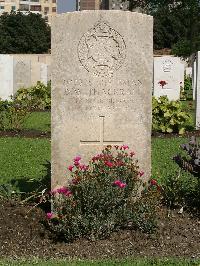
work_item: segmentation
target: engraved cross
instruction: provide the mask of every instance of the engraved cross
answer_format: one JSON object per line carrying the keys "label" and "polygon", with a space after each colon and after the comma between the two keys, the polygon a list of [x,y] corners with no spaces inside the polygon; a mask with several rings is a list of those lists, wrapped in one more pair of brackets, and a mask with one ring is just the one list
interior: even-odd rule
{"label": "engraved cross", "polygon": [[104,146],[111,145],[118,145],[123,143],[125,141],[120,140],[116,141],[108,140],[104,140],[104,131],[105,127],[104,124],[105,116],[99,116],[100,118],[100,134],[99,141],[88,141],[80,140],[80,144],[81,146],[84,145],[94,145],[101,146],[103,148]]}

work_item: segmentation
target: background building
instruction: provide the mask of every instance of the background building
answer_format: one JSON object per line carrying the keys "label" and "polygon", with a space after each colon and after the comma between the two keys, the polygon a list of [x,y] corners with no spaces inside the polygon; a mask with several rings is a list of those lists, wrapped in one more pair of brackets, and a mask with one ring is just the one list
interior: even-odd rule
{"label": "background building", "polygon": [[20,11],[26,14],[28,12],[38,13],[42,15],[47,21],[50,25],[51,21],[51,17],[57,13],[57,0],[0,0],[0,16],[3,12],[7,12],[9,13],[12,11]]}
{"label": "background building", "polygon": [[76,9],[81,11],[82,10],[95,10],[99,9],[112,10],[128,10],[129,8],[129,1],[115,0],[78,0],[76,1],[77,5]]}

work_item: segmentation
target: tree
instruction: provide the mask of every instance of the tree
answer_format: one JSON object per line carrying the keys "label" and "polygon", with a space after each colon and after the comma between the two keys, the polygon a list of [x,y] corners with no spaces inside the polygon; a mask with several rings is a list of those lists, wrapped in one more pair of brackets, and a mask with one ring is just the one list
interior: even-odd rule
{"label": "tree", "polygon": [[17,53],[47,53],[50,48],[51,42],[51,37],[50,28],[42,17],[38,14],[28,13],[30,14],[25,15],[19,12],[13,12],[9,14],[5,13],[0,16],[0,53],[10,53],[8,54]]}
{"label": "tree", "polygon": [[170,48],[176,55],[183,56],[187,56],[200,49],[200,0],[130,0],[130,10],[134,10],[136,8],[140,8],[144,12],[150,14],[154,16],[154,48],[157,49]]}

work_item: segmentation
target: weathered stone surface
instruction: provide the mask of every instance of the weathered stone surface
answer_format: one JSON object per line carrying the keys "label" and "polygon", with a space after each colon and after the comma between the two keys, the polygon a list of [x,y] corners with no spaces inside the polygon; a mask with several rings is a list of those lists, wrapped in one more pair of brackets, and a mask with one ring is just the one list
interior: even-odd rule
{"label": "weathered stone surface", "polygon": [[26,87],[30,87],[31,85],[31,61],[29,60],[20,60],[14,59],[14,93],[16,93],[18,89]]}
{"label": "weathered stone surface", "polygon": [[52,186],[63,185],[66,181],[67,166],[71,163],[74,156],[81,155],[86,163],[89,158],[99,152],[104,145],[126,144],[135,151],[141,165],[141,169],[145,171],[145,179],[149,178],[151,165],[151,108],[153,57],[153,17],[137,13],[116,11],[83,11],[81,12],[68,13],[56,16],[52,25],[52,146],[52,173],[53,177]]}
{"label": "weathered stone surface", "polygon": [[195,96],[196,102],[196,129],[200,129],[200,50],[197,54],[196,67],[196,92]]}
{"label": "weathered stone surface", "polygon": [[46,64],[42,63],[40,65],[40,80],[43,84],[47,85],[48,81],[52,80],[51,79],[50,66]]}
{"label": "weathered stone surface", "polygon": [[2,55],[4,54],[0,55],[0,98],[3,100],[10,100],[12,95],[13,95],[13,57],[9,55]]}
{"label": "weathered stone surface", "polygon": [[[166,95],[169,99],[170,100],[179,100],[180,98],[180,77],[181,67],[180,58],[168,56],[164,56],[160,57],[155,57],[154,60],[154,97],[158,97]],[[159,83],[161,81],[166,81],[167,83],[166,85],[162,87]]]}

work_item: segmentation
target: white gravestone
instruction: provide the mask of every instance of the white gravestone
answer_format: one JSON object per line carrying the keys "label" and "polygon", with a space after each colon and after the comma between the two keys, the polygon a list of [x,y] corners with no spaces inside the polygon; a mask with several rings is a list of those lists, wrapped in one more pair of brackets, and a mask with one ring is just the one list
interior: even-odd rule
{"label": "white gravestone", "polygon": [[192,67],[187,67],[185,71],[187,77],[192,77]]}
{"label": "white gravestone", "polygon": [[193,96],[193,100],[195,100],[196,94],[196,88],[197,74],[197,70],[196,59],[193,63],[192,72],[192,82]]}
{"label": "white gravestone", "polygon": [[196,64],[197,69],[196,86],[196,93],[195,97],[196,101],[196,129],[200,130],[200,50],[197,54],[197,60],[196,62],[197,66]]}
{"label": "white gravestone", "polygon": [[20,60],[14,59],[14,93],[18,92],[16,91],[22,88],[26,88],[31,86],[31,61],[29,60]]}
{"label": "white gravestone", "polygon": [[184,88],[184,84],[185,74],[185,65],[182,63],[180,63],[180,87]]}
{"label": "white gravestone", "polygon": [[119,145],[126,144],[135,151],[141,167],[145,173],[144,180],[150,178],[151,166],[151,95],[153,56],[153,17],[134,12],[108,11],[82,11],[58,15],[53,19],[52,28],[52,145],[52,188],[67,183],[66,173],[67,166],[71,164],[74,157],[80,154],[84,159],[85,163],[100,151],[107,145]]}
{"label": "white gravestone", "polygon": [[13,95],[13,57],[9,55],[0,55],[0,98],[3,100],[10,100],[12,95]]}
{"label": "white gravestone", "polygon": [[40,69],[40,80],[43,84],[47,85],[47,84],[50,80],[50,66],[46,64],[42,63],[41,62]]}
{"label": "white gravestone", "polygon": [[[155,57],[154,60],[154,97],[158,97],[166,95],[169,99],[170,100],[179,100],[180,98],[180,63],[180,58],[168,56],[163,56],[161,57]],[[164,86],[162,82],[163,81],[167,83]]]}

